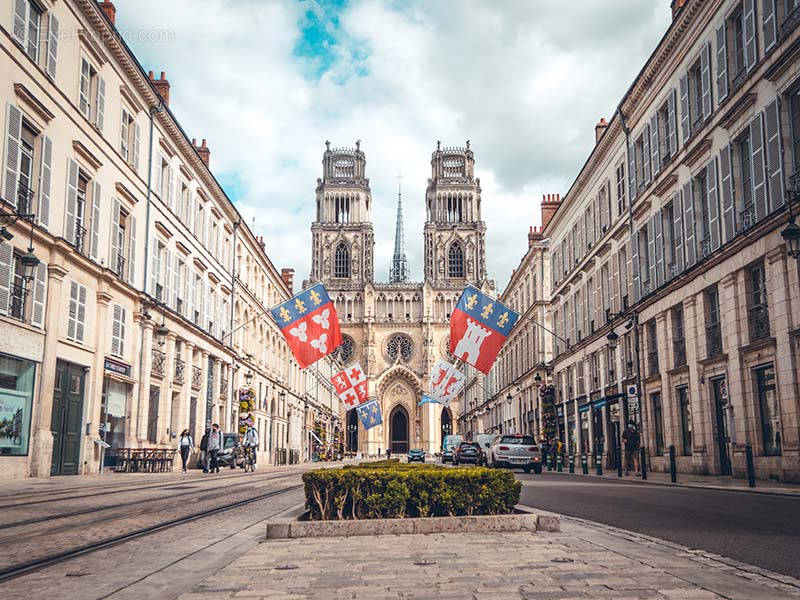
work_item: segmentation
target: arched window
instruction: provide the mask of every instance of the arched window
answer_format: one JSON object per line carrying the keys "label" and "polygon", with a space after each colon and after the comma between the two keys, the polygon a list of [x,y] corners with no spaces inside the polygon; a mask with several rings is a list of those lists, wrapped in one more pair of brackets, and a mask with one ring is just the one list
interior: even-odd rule
{"label": "arched window", "polygon": [[335,258],[334,277],[339,278],[350,278],[349,250],[346,244],[343,242],[336,247]]}
{"label": "arched window", "polygon": [[465,276],[464,271],[464,260],[462,247],[458,242],[454,242],[450,247],[449,251],[448,272],[448,276],[454,278],[462,278]]}

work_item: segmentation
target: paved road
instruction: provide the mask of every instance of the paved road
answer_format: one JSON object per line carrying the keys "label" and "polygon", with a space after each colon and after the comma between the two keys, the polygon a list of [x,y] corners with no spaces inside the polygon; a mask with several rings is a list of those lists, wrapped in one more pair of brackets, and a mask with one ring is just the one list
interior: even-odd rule
{"label": "paved road", "polygon": [[800,498],[767,494],[674,487],[625,481],[602,480],[578,475],[547,473],[538,476],[515,472],[523,484],[521,503],[563,514],[591,520],[653,536],[736,559],[795,577],[800,577]]}

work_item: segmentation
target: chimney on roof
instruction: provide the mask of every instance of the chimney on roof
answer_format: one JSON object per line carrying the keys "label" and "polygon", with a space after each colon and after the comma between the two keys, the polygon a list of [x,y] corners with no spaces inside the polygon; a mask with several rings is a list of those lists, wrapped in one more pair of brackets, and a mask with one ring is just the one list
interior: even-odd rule
{"label": "chimney on roof", "polygon": [[685,4],[687,0],[671,0],[672,19],[674,21],[676,17]]}
{"label": "chimney on roof", "polygon": [[149,77],[161,98],[166,106],[169,106],[170,85],[168,80],[166,79],[165,72],[161,71],[159,79],[155,79],[153,71],[149,71]]}
{"label": "chimney on roof", "polygon": [[535,226],[530,226],[528,237],[528,247],[531,248],[535,242],[543,240],[542,233],[542,229]]}
{"label": "chimney on roof", "polygon": [[289,291],[293,293],[293,286],[294,268],[281,268],[281,276],[283,280],[289,289]]}
{"label": "chimney on roof", "polygon": [[195,138],[193,138],[192,143],[198,153],[206,166],[210,168],[210,150],[207,145],[207,140],[202,138],[202,143],[198,146]]}
{"label": "chimney on roof", "polygon": [[596,124],[595,129],[596,139],[596,143],[598,143],[602,137],[608,126],[608,124],[605,118],[601,118],[599,122]]}
{"label": "chimney on roof", "polygon": [[113,3],[109,0],[104,0],[98,4],[99,6],[113,26],[115,22],[116,9]]}
{"label": "chimney on roof", "polygon": [[542,226],[541,231],[543,232],[559,207],[561,202],[560,198],[560,194],[545,194],[543,198],[541,205]]}

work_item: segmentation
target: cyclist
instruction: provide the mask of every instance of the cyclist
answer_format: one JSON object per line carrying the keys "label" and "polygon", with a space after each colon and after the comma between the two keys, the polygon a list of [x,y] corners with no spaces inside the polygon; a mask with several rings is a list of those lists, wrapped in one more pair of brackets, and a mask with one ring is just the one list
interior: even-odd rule
{"label": "cyclist", "polygon": [[255,469],[257,458],[257,450],[259,445],[258,432],[256,428],[251,425],[247,429],[244,436],[244,444],[245,452],[251,452],[252,458],[253,469]]}

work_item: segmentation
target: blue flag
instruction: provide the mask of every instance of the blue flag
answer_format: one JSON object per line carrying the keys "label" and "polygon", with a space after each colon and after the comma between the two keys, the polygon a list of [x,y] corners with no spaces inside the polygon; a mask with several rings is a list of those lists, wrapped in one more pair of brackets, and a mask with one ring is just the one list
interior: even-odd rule
{"label": "blue flag", "polygon": [[418,404],[418,406],[429,403],[439,403],[438,401],[426,395],[422,395],[422,399]]}
{"label": "blue flag", "polygon": [[382,423],[380,407],[378,403],[377,399],[372,399],[356,407],[358,416],[364,428],[367,430]]}

